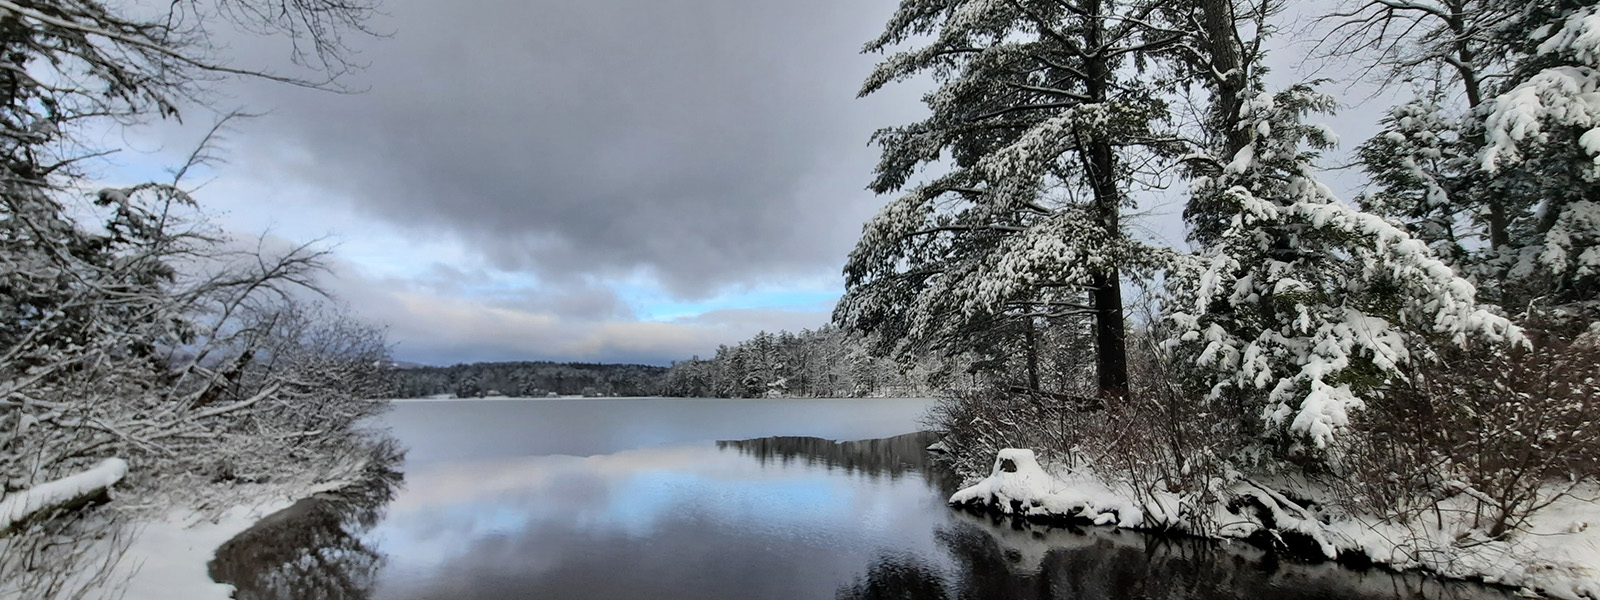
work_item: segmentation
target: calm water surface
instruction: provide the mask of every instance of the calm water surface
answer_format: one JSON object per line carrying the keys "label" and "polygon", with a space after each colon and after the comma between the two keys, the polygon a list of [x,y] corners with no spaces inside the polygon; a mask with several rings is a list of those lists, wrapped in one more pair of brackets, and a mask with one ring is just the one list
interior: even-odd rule
{"label": "calm water surface", "polygon": [[239,586],[238,598],[361,597],[385,600],[536,598],[784,599],[1129,598],[1509,598],[1499,591],[1379,572],[1281,562],[1239,545],[1163,540],[1129,532],[1049,530],[952,511],[943,503],[955,483],[927,462],[928,435],[916,434],[927,400],[788,400],[594,399],[400,402],[385,420],[405,447],[404,485],[396,494],[369,493],[334,508],[310,506],[279,520],[286,524],[224,548],[212,566],[213,576]]}

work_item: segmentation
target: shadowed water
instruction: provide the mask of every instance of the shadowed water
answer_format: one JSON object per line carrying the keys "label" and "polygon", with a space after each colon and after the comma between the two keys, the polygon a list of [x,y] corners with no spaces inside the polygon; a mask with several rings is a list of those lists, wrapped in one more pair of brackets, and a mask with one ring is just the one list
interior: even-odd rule
{"label": "shadowed water", "polygon": [[[933,438],[916,432],[926,400],[751,401],[642,399],[400,404],[387,420],[411,452],[405,461],[405,488],[388,500],[381,494],[354,495],[347,514],[304,510],[221,550],[216,564],[228,565],[241,598],[372,598],[388,600],[524,598],[1110,599],[1115,598],[1508,598],[1498,590],[1386,573],[1278,561],[1246,547],[1161,538],[1105,529],[1074,531],[1041,528],[951,510],[942,502],[956,483],[933,464],[924,450]],[[294,518],[316,534],[295,533]]]}

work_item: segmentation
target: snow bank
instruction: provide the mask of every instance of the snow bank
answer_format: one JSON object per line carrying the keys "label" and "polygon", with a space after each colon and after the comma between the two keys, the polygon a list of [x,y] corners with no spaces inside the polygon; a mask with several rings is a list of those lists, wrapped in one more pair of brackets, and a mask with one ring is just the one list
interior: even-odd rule
{"label": "snow bank", "polygon": [[108,458],[89,470],[17,492],[0,499],[0,531],[10,530],[15,525],[42,511],[70,505],[103,493],[127,475],[128,469],[127,461],[117,458]]}
{"label": "snow bank", "polygon": [[[1141,495],[1126,485],[1109,484],[1086,470],[1046,470],[1029,449],[1001,449],[988,476],[950,496],[951,505],[979,507],[1022,518],[1045,521],[1069,520],[1134,529],[1176,532],[1215,539],[1242,539],[1288,546],[1300,554],[1318,554],[1327,559],[1362,558],[1393,569],[1426,571],[1448,578],[1483,581],[1557,598],[1600,600],[1600,500],[1600,486],[1583,489],[1536,514],[1524,530],[1497,540],[1486,539],[1470,522],[1473,511],[1466,496],[1453,500],[1461,506],[1441,506],[1442,515],[1405,524],[1358,515],[1336,516],[1302,505],[1268,485],[1242,478],[1225,487],[1222,501],[1206,507],[1187,506],[1184,497],[1159,491]],[[1207,514],[1216,526],[1207,528],[1182,515]]]}
{"label": "snow bank", "polygon": [[292,506],[299,499],[342,488],[352,484],[352,479],[341,478],[320,483],[299,482],[265,486],[250,495],[251,499],[220,512],[175,507],[153,516],[136,527],[130,544],[115,566],[115,573],[106,580],[117,587],[111,590],[97,590],[109,597],[118,594],[129,600],[230,600],[234,595],[234,586],[213,581],[208,569],[217,549],[264,518]]}
{"label": "snow bank", "polygon": [[1600,527],[1600,504],[1593,500],[1600,490],[1590,489],[1571,497],[1563,498],[1533,516],[1523,530],[1499,539],[1488,539],[1465,519],[1474,511],[1465,499],[1440,507],[1446,517],[1439,521],[1428,517],[1408,525],[1362,517],[1332,520],[1322,526],[1337,544],[1392,568],[1426,570],[1446,577],[1478,580],[1513,587],[1548,596],[1572,599],[1600,599]]}

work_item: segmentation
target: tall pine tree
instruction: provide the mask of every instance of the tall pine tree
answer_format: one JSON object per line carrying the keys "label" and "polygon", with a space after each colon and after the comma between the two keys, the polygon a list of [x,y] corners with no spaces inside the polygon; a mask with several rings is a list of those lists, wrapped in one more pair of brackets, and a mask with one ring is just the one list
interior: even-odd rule
{"label": "tall pine tree", "polygon": [[[866,46],[876,52],[914,39],[921,45],[891,54],[868,79],[862,92],[869,95],[889,83],[927,72],[940,86],[925,98],[931,116],[912,125],[881,130],[874,138],[884,149],[871,189],[882,194],[901,191],[867,226],[845,269],[848,288],[835,316],[846,327],[882,333],[908,356],[934,347],[952,354],[980,348],[999,334],[1030,340],[1035,327],[1059,319],[1094,319],[1099,391],[1106,396],[1125,395],[1128,381],[1121,288],[1123,272],[1150,267],[1160,255],[1129,238],[1122,220],[1136,163],[1173,152],[1173,140],[1159,129],[1169,114],[1153,77],[1138,75],[1153,54],[1174,48],[1182,33],[1154,25],[1151,16],[1169,2],[1100,0],[990,2],[979,0],[904,0],[881,37]],[[928,164],[948,168],[928,182],[912,184],[913,173]]]}

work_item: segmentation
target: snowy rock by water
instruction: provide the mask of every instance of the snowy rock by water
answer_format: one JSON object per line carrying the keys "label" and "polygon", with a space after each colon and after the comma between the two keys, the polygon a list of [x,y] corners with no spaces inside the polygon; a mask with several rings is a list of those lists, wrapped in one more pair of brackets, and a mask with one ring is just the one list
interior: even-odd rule
{"label": "snowy rock by water", "polygon": [[1144,513],[1135,504],[1124,499],[1103,484],[1091,478],[1081,478],[1066,474],[1059,478],[1048,473],[1039,465],[1032,450],[1011,448],[999,451],[990,476],[969,487],[956,492],[949,500],[949,504],[988,506],[1007,514],[1040,518],[1058,518],[1090,521],[1098,525],[1115,525],[1121,527],[1138,527],[1144,522]]}

